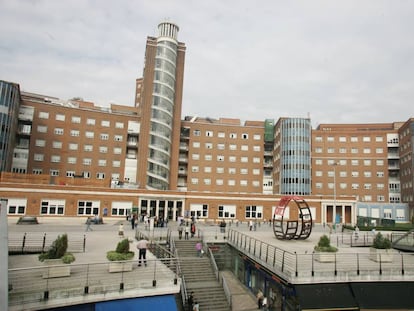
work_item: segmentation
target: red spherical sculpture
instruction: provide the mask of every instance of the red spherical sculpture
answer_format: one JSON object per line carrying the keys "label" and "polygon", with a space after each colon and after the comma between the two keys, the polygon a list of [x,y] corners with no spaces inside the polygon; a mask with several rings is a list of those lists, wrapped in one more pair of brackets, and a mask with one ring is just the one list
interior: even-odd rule
{"label": "red spherical sculpture", "polygon": [[[303,198],[296,196],[285,196],[281,198],[281,199],[277,208],[275,209],[273,217],[273,230],[275,235],[277,239],[283,240],[300,239],[305,239],[309,237],[311,233],[313,225],[312,221],[312,217],[310,209],[307,203]],[[292,220],[287,218],[285,221],[285,211],[289,204],[292,200],[295,202],[298,209],[298,219]]]}

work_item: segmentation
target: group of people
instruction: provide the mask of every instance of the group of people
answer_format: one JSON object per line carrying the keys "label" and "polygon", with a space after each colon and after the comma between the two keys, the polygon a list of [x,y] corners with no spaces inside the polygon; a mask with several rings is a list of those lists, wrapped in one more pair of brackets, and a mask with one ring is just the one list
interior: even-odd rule
{"label": "group of people", "polygon": [[258,309],[268,310],[268,301],[267,297],[265,297],[263,293],[259,288],[257,295],[256,294],[258,305]]}
{"label": "group of people", "polygon": [[193,222],[190,224],[188,224],[188,221],[185,225],[184,222],[181,222],[177,228],[180,241],[182,239],[183,233],[184,231],[184,236],[185,240],[188,240],[189,238],[190,233],[191,233],[191,237],[192,239],[195,235],[196,231],[196,227],[194,222]]}

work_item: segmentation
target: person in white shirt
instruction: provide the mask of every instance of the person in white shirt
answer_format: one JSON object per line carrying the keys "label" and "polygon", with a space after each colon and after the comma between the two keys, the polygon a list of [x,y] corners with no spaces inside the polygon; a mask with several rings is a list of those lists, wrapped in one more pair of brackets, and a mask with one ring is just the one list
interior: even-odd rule
{"label": "person in white shirt", "polygon": [[147,265],[146,256],[146,252],[148,245],[148,241],[142,238],[142,239],[138,241],[137,246],[136,246],[139,251],[139,257],[138,266],[141,266],[141,261],[142,259],[146,267]]}

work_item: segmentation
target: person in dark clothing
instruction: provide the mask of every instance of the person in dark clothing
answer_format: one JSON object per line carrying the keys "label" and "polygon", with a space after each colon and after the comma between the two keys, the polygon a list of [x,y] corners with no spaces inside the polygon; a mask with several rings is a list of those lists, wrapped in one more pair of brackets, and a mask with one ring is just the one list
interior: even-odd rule
{"label": "person in dark clothing", "polygon": [[194,297],[194,293],[192,292],[191,292],[187,299],[188,310],[191,311],[193,310]]}

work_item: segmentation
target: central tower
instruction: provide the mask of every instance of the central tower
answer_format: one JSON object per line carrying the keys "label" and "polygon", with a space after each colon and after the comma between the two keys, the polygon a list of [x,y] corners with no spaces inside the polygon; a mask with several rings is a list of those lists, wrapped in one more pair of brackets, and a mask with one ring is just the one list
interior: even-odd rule
{"label": "central tower", "polygon": [[158,25],[158,37],[148,37],[147,41],[143,79],[137,79],[137,92],[136,101],[141,117],[141,122],[138,157],[138,183],[148,189],[173,190],[177,189],[177,179],[182,99],[183,82],[185,51],[185,45],[177,41],[178,26],[169,22],[163,22]]}

